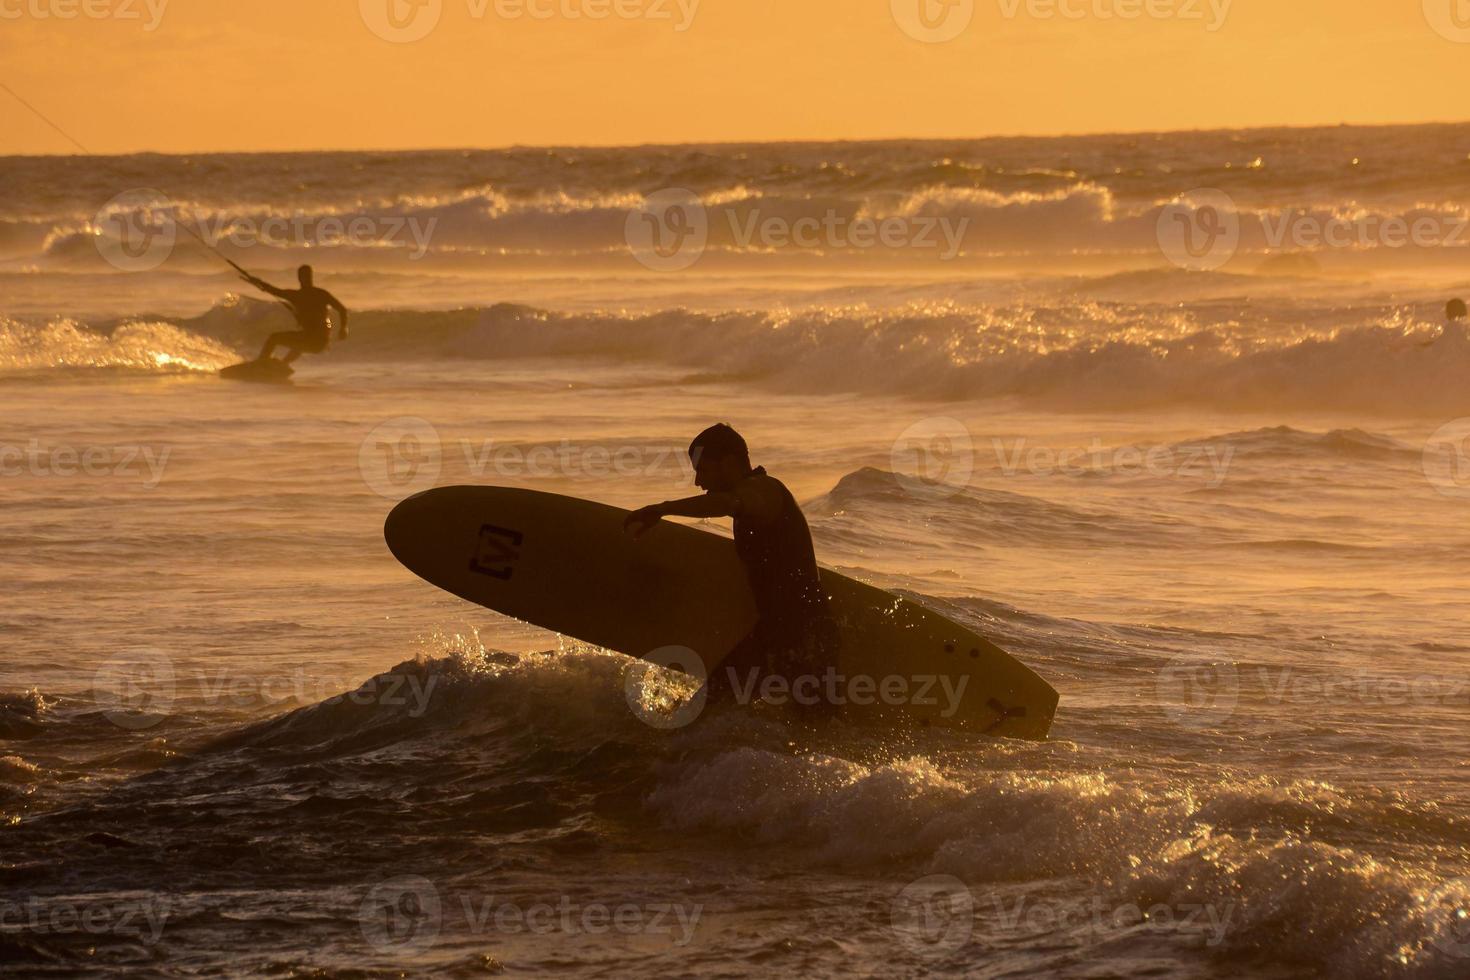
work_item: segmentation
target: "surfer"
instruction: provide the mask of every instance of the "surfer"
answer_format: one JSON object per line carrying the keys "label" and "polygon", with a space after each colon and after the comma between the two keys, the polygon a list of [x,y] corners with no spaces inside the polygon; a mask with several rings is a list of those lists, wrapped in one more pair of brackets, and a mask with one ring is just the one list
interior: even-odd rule
{"label": "surfer", "polygon": [[346,340],[348,336],[348,310],[335,296],[313,284],[313,271],[311,266],[303,265],[297,270],[300,288],[294,290],[280,289],[241,269],[241,278],[256,288],[280,299],[291,308],[300,330],[274,333],[268,337],[257,360],[261,362],[270,359],[276,346],[286,347],[290,352],[283,360],[288,365],[305,353],[320,353],[328,348],[331,338],[331,324],[328,310],[336,310],[339,329],[338,340]]}
{"label": "surfer", "polygon": [[788,487],[761,468],[752,467],[747,443],[731,426],[722,423],[702,431],[688,447],[697,485],[705,494],[644,507],[628,516],[624,530],[639,538],[664,517],[733,518],[736,550],[746,572],[759,617],[753,631],[737,644],[708,682],[707,693],[711,701],[730,700],[737,690],[752,691],[766,676],[779,676],[794,686],[797,677],[821,677],[836,664],[838,635],[821,582],[808,523]]}
{"label": "surfer", "polygon": [[1441,339],[1448,336],[1452,333],[1452,328],[1459,327],[1459,332],[1463,338],[1466,332],[1461,322],[1465,320],[1470,313],[1464,300],[1456,298],[1451,300],[1447,304],[1445,314],[1445,325],[1441,334]]}

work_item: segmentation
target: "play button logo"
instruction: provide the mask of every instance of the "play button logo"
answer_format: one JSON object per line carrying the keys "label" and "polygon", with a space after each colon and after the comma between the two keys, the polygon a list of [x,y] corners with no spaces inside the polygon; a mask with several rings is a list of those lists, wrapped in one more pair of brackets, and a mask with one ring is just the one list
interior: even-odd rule
{"label": "play button logo", "polygon": [[359,0],[360,13],[365,24],[375,35],[391,43],[412,43],[423,39],[437,27],[443,12],[443,0]]}

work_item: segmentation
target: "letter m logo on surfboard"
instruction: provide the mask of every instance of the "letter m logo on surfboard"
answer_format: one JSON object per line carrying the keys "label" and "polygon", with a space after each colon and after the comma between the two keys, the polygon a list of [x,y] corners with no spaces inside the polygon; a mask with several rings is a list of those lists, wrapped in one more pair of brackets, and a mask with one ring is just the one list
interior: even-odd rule
{"label": "letter m logo on surfboard", "polygon": [[470,564],[471,570],[480,574],[504,580],[512,578],[515,563],[519,560],[524,537],[521,532],[486,524],[481,527],[477,548]]}

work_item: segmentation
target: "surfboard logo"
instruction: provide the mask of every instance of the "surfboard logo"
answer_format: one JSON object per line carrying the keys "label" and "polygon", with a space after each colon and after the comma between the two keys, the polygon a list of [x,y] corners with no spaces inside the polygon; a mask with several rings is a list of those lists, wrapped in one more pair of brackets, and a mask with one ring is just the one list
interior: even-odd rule
{"label": "surfboard logo", "polygon": [[521,532],[487,524],[481,528],[476,552],[470,563],[471,570],[479,574],[503,580],[511,580],[515,565],[520,559],[524,536]]}

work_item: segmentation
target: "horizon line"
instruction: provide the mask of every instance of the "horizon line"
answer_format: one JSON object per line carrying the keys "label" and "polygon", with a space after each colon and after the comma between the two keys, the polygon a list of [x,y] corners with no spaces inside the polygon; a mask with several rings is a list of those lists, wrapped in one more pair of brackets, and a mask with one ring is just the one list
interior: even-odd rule
{"label": "horizon line", "polygon": [[773,139],[694,140],[685,142],[583,143],[512,143],[496,145],[453,145],[405,147],[354,147],[301,149],[144,150],[117,152],[26,153],[0,154],[0,160],[174,156],[320,155],[378,153],[406,154],[419,153],[491,153],[533,149],[560,150],[632,150],[748,146],[796,146],[903,143],[974,143],[1005,140],[1035,140],[1092,139],[1108,137],[1170,136],[1350,129],[1403,129],[1462,126],[1470,125],[1470,119],[1413,122],[1285,124],[1179,129],[1155,129],[1062,132],[1047,134],[1008,133],[974,136],[847,137],[831,139]]}

